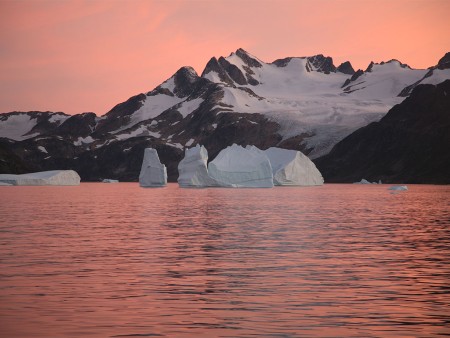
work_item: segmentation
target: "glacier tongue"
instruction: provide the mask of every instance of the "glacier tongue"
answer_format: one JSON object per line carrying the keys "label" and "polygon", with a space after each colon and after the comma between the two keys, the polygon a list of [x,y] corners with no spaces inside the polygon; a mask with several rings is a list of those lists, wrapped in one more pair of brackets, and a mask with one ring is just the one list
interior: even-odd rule
{"label": "glacier tongue", "polygon": [[273,181],[275,185],[289,185],[310,186],[323,185],[324,180],[320,172],[309,158],[299,151],[282,149],[280,148],[272,147],[264,151],[264,152],[269,159],[272,167],[273,175]]}
{"label": "glacier tongue", "polygon": [[150,148],[146,148],[144,152],[144,156],[140,173],[139,178],[139,182],[141,187],[159,187],[167,185],[167,171],[165,165],[160,162],[158,154],[156,149]]}
{"label": "glacier tongue", "polygon": [[7,174],[0,174],[0,182],[7,184],[14,185],[80,185],[80,177],[76,171],[70,170],[54,170],[52,171],[47,171],[24,174],[19,175]]}
{"label": "glacier tongue", "polygon": [[200,145],[196,145],[195,147],[185,150],[185,156],[178,166],[179,175],[178,182],[180,187],[203,187],[220,186],[220,184],[210,177],[208,173],[207,165],[208,157],[208,153],[205,147]]}
{"label": "glacier tongue", "polygon": [[223,149],[213,161],[209,163],[208,168],[210,176],[222,186],[243,187],[268,188],[273,187],[273,179],[272,170],[269,159],[262,151],[255,147],[245,148],[235,144]]}

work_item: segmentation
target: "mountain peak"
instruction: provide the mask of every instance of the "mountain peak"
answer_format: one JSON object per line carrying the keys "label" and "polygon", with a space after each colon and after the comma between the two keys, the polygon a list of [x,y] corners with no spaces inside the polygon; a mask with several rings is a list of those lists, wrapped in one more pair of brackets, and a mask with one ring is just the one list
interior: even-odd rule
{"label": "mountain peak", "polygon": [[346,62],[340,63],[342,64],[337,67],[337,71],[348,75],[352,75],[356,72],[349,61],[344,61]]}
{"label": "mountain peak", "polygon": [[333,59],[330,57],[326,57],[322,54],[318,54],[318,55],[307,57],[308,62],[317,69],[315,70],[326,74],[330,74],[332,72],[336,72],[336,68],[333,63]]}
{"label": "mountain peak", "polygon": [[235,53],[247,66],[251,67],[255,67],[257,68],[262,67],[262,65],[257,58],[253,56],[242,48],[238,48]]}
{"label": "mountain peak", "polygon": [[439,61],[437,67],[442,70],[445,69],[450,69],[450,52],[447,52]]}
{"label": "mountain peak", "polygon": [[183,66],[185,67],[181,67],[175,74],[175,78],[179,77],[183,77],[188,81],[192,83],[193,82],[199,77],[196,71],[192,67],[188,66]]}

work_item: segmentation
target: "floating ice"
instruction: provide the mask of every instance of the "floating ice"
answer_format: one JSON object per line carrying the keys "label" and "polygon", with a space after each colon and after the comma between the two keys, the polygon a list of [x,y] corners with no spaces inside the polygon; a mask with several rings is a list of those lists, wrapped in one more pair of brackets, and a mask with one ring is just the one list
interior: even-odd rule
{"label": "floating ice", "polygon": [[285,186],[289,185],[310,186],[323,185],[324,180],[320,172],[309,158],[299,151],[282,149],[280,148],[272,147],[264,151],[271,163],[273,175],[273,181],[275,185]]}
{"label": "floating ice", "polygon": [[255,147],[244,148],[235,144],[223,149],[213,161],[209,163],[208,167],[209,175],[222,186],[243,187],[249,187],[268,188],[273,187],[273,181],[272,168],[269,159],[262,151]]}
{"label": "floating ice", "polygon": [[388,190],[399,191],[407,191],[408,189],[409,188],[405,185],[400,185],[402,186],[392,186],[388,188]]}
{"label": "floating ice", "polygon": [[0,182],[12,185],[80,185],[80,177],[76,171],[70,170],[54,170],[52,171],[47,171],[24,174],[19,175],[9,174],[0,174]]}
{"label": "floating ice", "polygon": [[179,175],[178,180],[180,187],[201,187],[217,186],[221,185],[209,176],[207,167],[208,155],[206,148],[203,146],[197,145],[194,147],[189,149],[185,149],[185,156],[178,166]]}
{"label": "floating ice", "polygon": [[144,152],[144,156],[140,173],[139,178],[139,182],[141,187],[159,187],[167,185],[167,173],[165,165],[160,162],[158,154],[156,149],[150,148],[146,148]]}
{"label": "floating ice", "polygon": [[362,180],[358,182],[354,182],[354,184],[373,184],[367,180],[363,178],[364,179],[360,179]]}
{"label": "floating ice", "polygon": [[119,183],[119,180],[109,179],[103,179],[102,182],[105,183]]}

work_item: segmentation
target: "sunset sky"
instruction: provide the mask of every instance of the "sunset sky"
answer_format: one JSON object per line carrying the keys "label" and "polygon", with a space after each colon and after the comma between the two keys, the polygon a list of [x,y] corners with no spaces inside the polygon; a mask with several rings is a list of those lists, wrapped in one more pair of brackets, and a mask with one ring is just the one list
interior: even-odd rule
{"label": "sunset sky", "polygon": [[321,54],[333,57],[335,65],[347,60],[356,68],[366,68],[370,61],[380,62],[395,58],[415,68],[426,68],[434,65],[450,48],[450,1],[439,0],[220,0],[149,1],[133,0],[72,0],[0,0],[0,112],[37,110],[61,111],[72,114],[90,111],[103,115],[115,105],[138,93],[149,91],[168,78],[182,66],[193,66],[199,74],[212,56],[226,56],[240,47],[266,62],[289,56],[306,56]]}

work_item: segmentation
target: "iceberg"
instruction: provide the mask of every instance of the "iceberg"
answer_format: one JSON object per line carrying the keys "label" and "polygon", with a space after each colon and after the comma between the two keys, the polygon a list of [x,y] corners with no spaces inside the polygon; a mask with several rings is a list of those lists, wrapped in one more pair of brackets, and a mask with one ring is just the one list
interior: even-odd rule
{"label": "iceberg", "polygon": [[299,151],[283,149],[281,148],[272,147],[262,152],[266,154],[271,164],[273,175],[273,181],[274,185],[283,186],[312,186],[323,185],[324,180],[320,172],[309,158]]}
{"label": "iceberg", "polygon": [[205,187],[220,186],[219,183],[209,176],[207,165],[208,157],[208,153],[205,147],[197,144],[194,148],[185,149],[185,156],[179,164],[178,169],[179,174],[178,183],[180,187],[196,187],[200,188]]}
{"label": "iceberg", "polygon": [[0,174],[0,182],[4,184],[15,185],[17,186],[22,185],[30,185],[34,186],[49,185],[64,185],[71,186],[80,184],[80,177],[76,171],[70,170],[55,170],[51,171],[36,172],[25,174],[18,175],[10,174]]}
{"label": "iceberg", "polygon": [[226,148],[221,151],[214,160],[209,163],[208,167],[209,175],[221,186],[256,188],[269,188],[273,187],[273,177],[271,164],[264,152],[253,146],[245,148],[234,144]]}
{"label": "iceberg", "polygon": [[364,179],[360,179],[362,180],[358,182],[354,182],[353,184],[373,184],[367,180],[363,178]]}
{"label": "iceberg", "polygon": [[109,179],[104,179],[103,178],[102,183],[119,183],[119,180]]}
{"label": "iceberg", "polygon": [[141,187],[159,187],[167,185],[167,173],[166,166],[160,162],[158,154],[156,149],[150,148],[146,148],[144,152],[144,156],[139,177],[139,182]]}
{"label": "iceberg", "polygon": [[409,188],[405,185],[401,185],[403,186],[392,186],[388,188],[388,190],[399,191],[407,191],[408,189]]}

